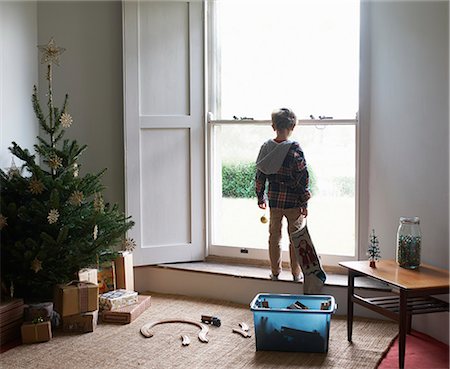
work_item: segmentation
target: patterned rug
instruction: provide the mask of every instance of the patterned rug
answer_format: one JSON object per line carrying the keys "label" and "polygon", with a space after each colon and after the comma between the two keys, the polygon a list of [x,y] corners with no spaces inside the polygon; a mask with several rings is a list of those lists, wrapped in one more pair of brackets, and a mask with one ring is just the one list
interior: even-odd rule
{"label": "patterned rug", "polygon": [[[99,324],[93,333],[71,335],[55,332],[52,340],[44,343],[18,346],[0,355],[0,368],[42,369],[65,368],[95,369],[150,368],[166,369],[185,368],[219,369],[286,368],[332,368],[347,369],[375,368],[397,334],[398,326],[394,323],[380,320],[356,319],[353,328],[353,342],[349,343],[346,338],[346,320],[342,317],[332,316],[329,338],[329,353],[301,353],[256,351],[253,323],[253,315],[248,306],[228,302],[199,298],[158,294],[152,295],[151,307],[132,323],[127,325]],[[201,342],[197,337],[200,329],[193,325],[178,323],[156,325],[152,330],[154,337],[146,338],[140,334],[140,327],[152,321],[172,318],[200,321],[201,314],[220,317],[221,327],[209,326],[208,343]],[[232,332],[232,328],[239,328],[239,322],[246,322],[250,327],[251,338],[245,338],[238,334]],[[181,346],[181,334],[190,336],[191,342],[189,346]]]}

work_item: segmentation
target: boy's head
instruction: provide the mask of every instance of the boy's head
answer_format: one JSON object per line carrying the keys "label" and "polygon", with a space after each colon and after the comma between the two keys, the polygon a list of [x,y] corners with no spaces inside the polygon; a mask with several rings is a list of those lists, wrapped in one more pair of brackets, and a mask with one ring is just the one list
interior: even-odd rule
{"label": "boy's head", "polygon": [[277,109],[272,112],[272,124],[274,129],[278,131],[279,130],[287,129],[289,130],[293,130],[296,124],[297,120],[296,116],[292,110],[285,108],[279,108],[281,109]]}

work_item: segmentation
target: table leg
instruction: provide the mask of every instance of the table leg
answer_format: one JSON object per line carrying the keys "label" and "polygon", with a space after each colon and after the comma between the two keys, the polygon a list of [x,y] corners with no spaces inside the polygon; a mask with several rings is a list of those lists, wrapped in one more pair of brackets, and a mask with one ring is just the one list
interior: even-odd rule
{"label": "table leg", "polygon": [[353,308],[354,308],[352,299],[354,292],[354,283],[355,273],[354,273],[350,270],[349,269],[348,276],[348,285],[347,306],[347,329],[348,341],[352,342],[352,336],[353,316]]}
{"label": "table leg", "polygon": [[400,295],[399,318],[399,368],[402,369],[404,368],[405,355],[406,341],[406,334],[408,326],[407,302],[407,295],[405,290],[400,289]]}

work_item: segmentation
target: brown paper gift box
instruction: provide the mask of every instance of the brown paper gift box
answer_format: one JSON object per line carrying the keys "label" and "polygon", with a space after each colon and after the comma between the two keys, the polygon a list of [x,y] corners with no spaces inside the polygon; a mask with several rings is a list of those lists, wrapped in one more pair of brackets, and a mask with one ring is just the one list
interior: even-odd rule
{"label": "brown paper gift box", "polygon": [[63,317],[98,310],[99,307],[98,302],[98,286],[94,283],[74,281],[65,285],[58,285],[56,288],[54,302],[54,309]]}
{"label": "brown paper gift box", "polygon": [[22,343],[26,344],[29,343],[45,342],[50,340],[52,337],[51,324],[48,320],[44,322],[33,324],[35,323],[24,323],[21,327]]}
{"label": "brown paper gift box", "polygon": [[115,265],[116,281],[116,288],[119,289],[134,290],[134,281],[133,260],[133,256],[131,252],[125,251],[119,251],[119,256],[114,260]]}
{"label": "brown paper gift box", "polygon": [[123,307],[113,310],[104,310],[102,313],[102,321],[106,323],[129,324],[142,314],[151,304],[151,296],[142,295],[138,295],[138,302],[135,304]]}
{"label": "brown paper gift box", "polygon": [[97,325],[98,319],[98,310],[95,311],[64,317],[63,320],[62,328],[64,332],[81,333],[93,332]]}

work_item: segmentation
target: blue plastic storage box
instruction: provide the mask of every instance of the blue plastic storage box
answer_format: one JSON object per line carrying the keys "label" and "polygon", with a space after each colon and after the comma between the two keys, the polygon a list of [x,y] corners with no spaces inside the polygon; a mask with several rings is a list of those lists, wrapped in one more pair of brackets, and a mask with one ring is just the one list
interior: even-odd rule
{"label": "blue plastic storage box", "polygon": [[333,296],[323,295],[297,295],[260,293],[254,298],[250,306],[254,316],[254,321],[256,341],[256,350],[273,351],[318,352],[322,353],[328,351],[329,332],[331,316],[336,310],[335,300]]}

